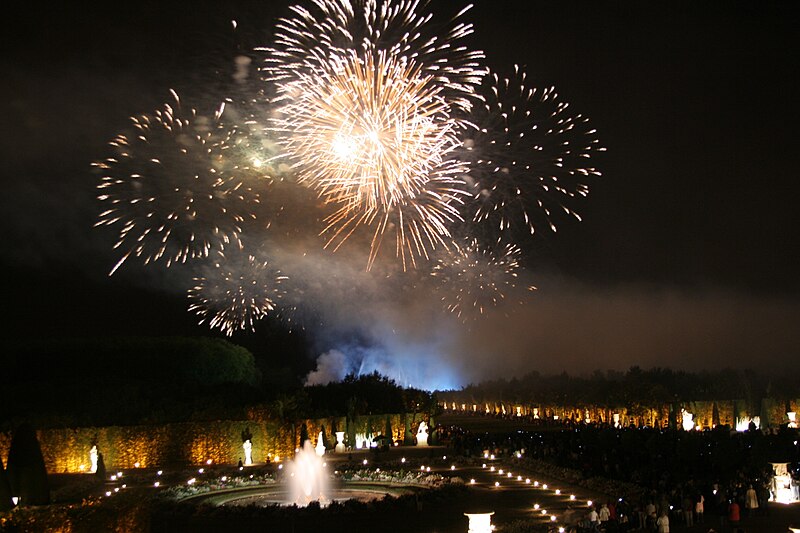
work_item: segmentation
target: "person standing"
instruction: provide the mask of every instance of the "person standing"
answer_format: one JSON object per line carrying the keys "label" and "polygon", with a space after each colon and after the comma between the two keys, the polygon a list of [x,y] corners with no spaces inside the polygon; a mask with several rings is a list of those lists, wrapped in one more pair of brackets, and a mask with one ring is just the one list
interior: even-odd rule
{"label": "person standing", "polygon": [[592,531],[599,531],[600,522],[599,519],[599,515],[595,507],[592,507],[588,515],[588,520],[590,523],[590,527]]}
{"label": "person standing", "polygon": [[758,485],[756,490],[758,495],[759,503],[759,513],[763,516],[768,516],[768,504],[770,495],[767,486],[763,482]]}
{"label": "person standing", "polygon": [[669,528],[669,519],[668,515],[666,511],[662,511],[661,515],[656,522],[657,528],[658,533],[669,533],[670,529]]}
{"label": "person standing", "polygon": [[646,518],[649,528],[655,529],[655,525],[657,518],[656,511],[656,507],[653,501],[649,501],[646,506]]}
{"label": "person standing", "polygon": [[598,513],[598,518],[601,523],[601,526],[605,527],[610,519],[610,511],[608,506],[605,502],[601,507]]}
{"label": "person standing", "polygon": [[682,506],[682,510],[686,527],[693,527],[694,507],[692,500],[688,494],[685,494],[681,502]]}
{"label": "person standing", "polygon": [[704,524],[704,495],[700,494],[695,504],[695,508],[696,520],[698,524]]}
{"label": "person standing", "polygon": [[731,526],[738,526],[740,519],[740,508],[736,500],[731,500],[731,501],[728,507],[728,521]]}
{"label": "person standing", "polygon": [[646,529],[646,521],[647,515],[644,507],[641,501],[635,506],[635,512],[638,519],[638,529]]}
{"label": "person standing", "polygon": [[747,517],[752,517],[755,513],[755,511],[759,506],[757,493],[751,484],[746,492],[745,497],[745,507],[747,511]]}

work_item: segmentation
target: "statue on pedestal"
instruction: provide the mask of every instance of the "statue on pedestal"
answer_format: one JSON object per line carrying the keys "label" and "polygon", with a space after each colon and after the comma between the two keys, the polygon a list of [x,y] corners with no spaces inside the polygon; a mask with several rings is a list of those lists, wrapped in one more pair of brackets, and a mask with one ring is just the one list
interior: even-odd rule
{"label": "statue on pedestal", "polygon": [[243,446],[245,457],[244,465],[249,466],[253,465],[252,456],[252,435],[247,427],[242,433]]}
{"label": "statue on pedestal", "polygon": [[417,446],[428,446],[428,427],[425,421],[421,421],[418,428],[417,435]]}

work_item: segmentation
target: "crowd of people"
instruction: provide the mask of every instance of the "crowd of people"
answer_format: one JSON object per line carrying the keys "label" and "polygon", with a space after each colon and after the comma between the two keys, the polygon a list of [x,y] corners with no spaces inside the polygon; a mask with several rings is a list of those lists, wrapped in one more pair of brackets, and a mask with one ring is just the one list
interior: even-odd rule
{"label": "crowd of people", "polygon": [[624,482],[626,489],[632,486],[637,490],[614,495],[613,499],[587,511],[585,507],[568,509],[564,520],[576,531],[621,531],[642,530],[667,533],[670,526],[703,524],[711,528],[733,527],[753,516],[767,514],[773,479],[772,462],[788,462],[795,494],[800,484],[797,467],[800,457],[797,429],[783,427],[769,432],[753,428],[745,432],[736,432],[725,426],[703,431],[641,427],[616,428],[606,425],[573,423],[556,426],[550,422],[539,430],[508,433],[472,433],[456,427],[438,429],[443,441],[460,453],[474,456],[490,450],[498,456],[515,456],[556,466],[584,479],[601,478]]}

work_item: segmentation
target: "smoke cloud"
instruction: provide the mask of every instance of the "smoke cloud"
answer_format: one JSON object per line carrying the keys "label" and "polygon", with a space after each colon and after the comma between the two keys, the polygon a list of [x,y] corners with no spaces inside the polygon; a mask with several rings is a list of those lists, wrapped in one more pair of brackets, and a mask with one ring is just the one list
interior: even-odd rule
{"label": "smoke cloud", "polygon": [[[499,307],[478,320],[461,323],[442,310],[440,301],[420,293],[414,300],[400,305],[376,300],[353,313],[351,309],[338,314],[327,326],[317,370],[308,375],[308,383],[321,383],[343,377],[349,372],[362,373],[377,370],[402,384],[431,389],[453,388],[494,378],[511,378],[535,371],[546,374],[565,372],[583,376],[597,370],[626,370],[635,364],[644,368],[665,367],[690,371],[715,370],[727,367],[750,368],[765,374],[793,372],[792,357],[800,338],[795,326],[800,306],[793,300],[722,289],[692,290],[637,284],[598,288],[575,281],[542,281],[539,292],[519,295],[527,299],[524,305]],[[358,335],[361,344],[351,342],[344,332]],[[338,306],[330,302],[330,310]]]}

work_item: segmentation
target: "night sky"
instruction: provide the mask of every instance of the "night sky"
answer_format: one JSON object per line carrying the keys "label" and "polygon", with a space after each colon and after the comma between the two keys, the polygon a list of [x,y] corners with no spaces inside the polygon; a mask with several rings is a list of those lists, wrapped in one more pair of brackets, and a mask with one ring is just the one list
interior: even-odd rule
{"label": "night sky", "polygon": [[[476,24],[470,44],[486,51],[487,64],[501,71],[523,64],[537,87],[555,86],[562,97],[591,119],[607,152],[595,161],[604,176],[591,182],[591,195],[575,206],[584,222],[563,222],[556,234],[544,234],[525,248],[526,279],[538,288],[523,308],[463,325],[433,308],[429,300],[332,299],[319,303],[319,314],[305,332],[285,332],[280,324],[268,324],[255,335],[235,335],[232,340],[301,374],[309,371],[322,353],[320,375],[359,365],[386,371],[411,385],[445,388],[500,375],[507,377],[530,371],[582,373],[598,369],[662,366],[691,370],[729,366],[790,371],[800,343],[800,307],[797,154],[800,82],[800,5],[788,2],[567,2],[519,0],[479,0],[466,18]],[[210,108],[214,89],[231,73],[233,58],[269,41],[275,18],[288,14],[286,2],[199,2],[163,5],[158,2],[50,7],[40,2],[27,3],[5,23],[0,104],[2,266],[6,315],[2,327],[6,339],[107,335],[220,335],[200,325],[186,309],[185,272],[127,266],[110,278],[106,275],[116,262],[113,232],[92,227],[100,210],[91,163],[109,155],[105,144],[137,114],[150,112],[168,100],[171,88]],[[453,15],[461,5],[445,1],[432,3],[434,15]],[[347,276],[342,273],[339,287],[347,293]]]}

